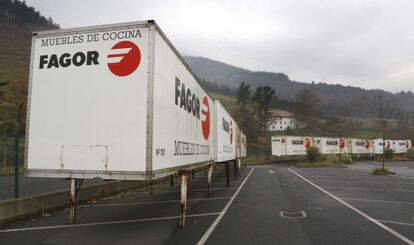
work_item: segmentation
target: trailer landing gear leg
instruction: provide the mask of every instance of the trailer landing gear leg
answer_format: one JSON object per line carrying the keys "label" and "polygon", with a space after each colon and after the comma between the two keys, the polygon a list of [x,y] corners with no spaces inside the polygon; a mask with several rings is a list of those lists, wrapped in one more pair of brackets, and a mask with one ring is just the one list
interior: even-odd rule
{"label": "trailer landing gear leg", "polygon": [[230,186],[229,171],[229,162],[228,161],[225,163],[226,167],[225,165],[226,169],[226,173],[227,181],[227,186],[226,184],[227,188]]}
{"label": "trailer landing gear leg", "polygon": [[212,164],[208,166],[208,191],[207,196],[210,196],[211,194],[211,184],[213,169],[213,167],[214,169],[213,164]]}
{"label": "trailer landing gear leg", "polygon": [[153,183],[151,179],[150,186],[150,193],[152,196],[153,192]]}
{"label": "trailer landing gear leg", "polygon": [[170,178],[170,186],[174,186],[174,175],[171,175]]}
{"label": "trailer landing gear leg", "polygon": [[78,186],[76,183],[76,178],[75,180],[74,178],[70,180],[70,193],[71,197],[70,202],[71,200],[71,205],[69,221],[72,224],[76,223],[76,219],[77,203],[77,194],[83,182],[83,178],[81,181]]}
{"label": "trailer landing gear leg", "polygon": [[181,194],[180,213],[180,228],[185,228],[185,221],[187,202],[187,197],[188,179],[189,175],[187,171],[180,171],[179,176],[180,174],[181,180]]}
{"label": "trailer landing gear leg", "polygon": [[195,171],[196,170],[192,169],[192,175],[191,173],[192,176],[193,181],[195,178]]}
{"label": "trailer landing gear leg", "polygon": [[234,177],[236,180],[238,175],[237,168],[237,161],[239,160],[235,160],[233,166],[234,164]]}

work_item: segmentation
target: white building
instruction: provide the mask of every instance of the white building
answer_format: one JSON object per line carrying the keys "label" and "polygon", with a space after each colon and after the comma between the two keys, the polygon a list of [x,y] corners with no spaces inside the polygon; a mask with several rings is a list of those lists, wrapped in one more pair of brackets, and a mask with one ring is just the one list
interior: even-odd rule
{"label": "white building", "polygon": [[269,115],[268,130],[271,131],[283,131],[289,128],[293,129],[296,128],[296,121],[294,115],[290,112],[273,108],[272,107],[269,111]]}

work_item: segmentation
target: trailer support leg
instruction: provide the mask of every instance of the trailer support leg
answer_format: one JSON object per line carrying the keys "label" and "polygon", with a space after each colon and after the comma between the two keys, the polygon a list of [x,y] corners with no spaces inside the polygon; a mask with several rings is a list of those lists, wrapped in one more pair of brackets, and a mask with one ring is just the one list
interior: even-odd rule
{"label": "trailer support leg", "polygon": [[180,174],[181,180],[181,193],[180,212],[180,226],[181,228],[185,228],[186,209],[187,205],[187,199],[188,181],[189,173],[186,171],[180,171],[179,176]]}
{"label": "trailer support leg", "polygon": [[69,222],[72,224],[76,223],[76,219],[77,203],[77,194],[83,182],[83,178],[81,181],[78,186],[76,179],[72,178],[71,180],[70,178],[70,201],[71,205],[70,212]]}
{"label": "trailer support leg", "polygon": [[170,186],[174,186],[174,175],[171,175],[170,178]]}
{"label": "trailer support leg", "polygon": [[211,194],[211,184],[213,169],[213,167],[214,169],[213,164],[212,164],[208,166],[208,191],[207,195],[210,196]]}
{"label": "trailer support leg", "polygon": [[150,184],[150,193],[152,196],[153,192],[153,183],[151,179]]}
{"label": "trailer support leg", "polygon": [[196,170],[192,169],[192,175],[191,173],[192,176],[193,181],[195,178],[195,171]]}
{"label": "trailer support leg", "polygon": [[227,185],[225,186],[230,187],[230,183],[229,172],[229,164],[228,160],[225,164],[226,170]]}
{"label": "trailer support leg", "polygon": [[238,174],[237,161],[239,160],[235,160],[233,166],[234,164],[234,178],[237,179]]}
{"label": "trailer support leg", "polygon": [[71,179],[70,182],[70,194],[71,200],[70,198],[71,203],[70,216],[69,222],[72,224],[74,224],[76,221],[76,179]]}

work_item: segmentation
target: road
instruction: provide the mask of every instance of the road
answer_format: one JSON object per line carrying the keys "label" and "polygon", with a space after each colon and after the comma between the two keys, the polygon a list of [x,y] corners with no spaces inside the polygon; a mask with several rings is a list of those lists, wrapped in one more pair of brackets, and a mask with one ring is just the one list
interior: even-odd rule
{"label": "road", "polygon": [[[184,230],[178,228],[179,203],[179,186],[160,185],[152,195],[144,190],[85,204],[79,208],[78,224],[68,225],[68,213],[61,211],[5,224],[0,227],[0,244],[198,244],[381,244],[411,244],[414,239],[414,180],[397,176],[372,176],[366,170],[355,168],[338,168],[312,169],[296,168],[286,165],[264,165],[243,169],[238,180],[232,178],[230,189],[225,187],[225,177],[221,168],[214,175],[213,193],[211,197],[206,197],[206,178],[203,173],[198,173],[190,185],[187,226]],[[307,215],[303,218],[285,218],[280,215],[280,211],[304,211]],[[412,163],[402,163],[403,167]]]}

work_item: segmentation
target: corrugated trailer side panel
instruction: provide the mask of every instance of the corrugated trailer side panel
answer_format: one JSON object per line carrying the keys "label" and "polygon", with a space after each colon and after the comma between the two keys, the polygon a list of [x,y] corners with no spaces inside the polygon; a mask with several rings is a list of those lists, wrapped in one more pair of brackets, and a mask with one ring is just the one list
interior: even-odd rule
{"label": "corrugated trailer side panel", "polygon": [[235,123],[233,119],[230,115],[221,104],[217,99],[214,103],[215,113],[215,127],[216,131],[215,157],[214,155],[215,162],[221,162],[233,160],[236,158],[236,144]]}
{"label": "corrugated trailer side panel", "polygon": [[42,32],[33,37],[32,46],[29,97],[28,106],[26,168],[29,176],[65,177],[75,176],[85,178],[101,177],[106,178],[115,178],[110,174],[130,172],[142,172],[147,169],[145,165],[147,97],[149,32],[147,22],[134,23]]}
{"label": "corrugated trailer side panel", "polygon": [[155,44],[154,87],[153,130],[152,169],[154,171],[182,166],[186,165],[212,162],[214,157],[213,141],[214,133],[214,102],[202,88],[189,70],[161,33],[157,29],[154,34],[155,36]]}

